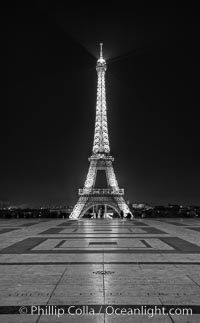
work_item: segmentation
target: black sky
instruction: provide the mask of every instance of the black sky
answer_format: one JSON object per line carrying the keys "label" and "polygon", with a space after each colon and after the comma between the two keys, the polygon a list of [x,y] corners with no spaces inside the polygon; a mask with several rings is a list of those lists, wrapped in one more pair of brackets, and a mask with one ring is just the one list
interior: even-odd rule
{"label": "black sky", "polygon": [[115,160],[114,166],[120,187],[125,188],[126,198],[133,202],[146,202],[152,204],[180,203],[185,204],[200,204],[199,108],[199,16],[197,8],[176,6],[176,1],[171,7],[161,3],[157,6],[150,1],[148,5],[123,2],[87,2],[70,4],[66,1],[34,1],[1,8],[1,20],[3,24],[1,31],[2,96],[1,117],[0,200],[7,199],[13,204],[29,204],[33,205],[56,204],[73,204],[77,198],[77,190],[83,186],[89,165],[87,158],[91,155],[94,129],[96,92],[96,72],[95,68],[100,42],[104,42],[104,51],[108,66],[106,78],[109,131],[111,150]]}

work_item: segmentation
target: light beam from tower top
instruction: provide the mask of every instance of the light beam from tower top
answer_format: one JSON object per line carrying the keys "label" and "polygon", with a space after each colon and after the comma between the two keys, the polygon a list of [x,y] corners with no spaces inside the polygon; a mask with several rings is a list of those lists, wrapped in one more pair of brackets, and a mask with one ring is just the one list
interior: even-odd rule
{"label": "light beam from tower top", "polygon": [[100,43],[100,57],[97,62],[98,65],[106,65],[106,62],[104,58],[103,57],[103,43]]}

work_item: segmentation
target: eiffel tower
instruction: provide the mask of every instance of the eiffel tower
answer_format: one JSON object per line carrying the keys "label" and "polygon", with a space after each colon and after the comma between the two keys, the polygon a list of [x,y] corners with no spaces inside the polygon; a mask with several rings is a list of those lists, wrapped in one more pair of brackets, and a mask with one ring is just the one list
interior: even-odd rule
{"label": "eiffel tower", "polygon": [[[86,180],[83,189],[79,189],[79,198],[70,215],[70,219],[76,219],[82,217],[90,208],[103,205],[105,209],[105,215],[107,211],[107,207],[110,207],[116,211],[119,215],[123,213],[125,217],[129,214],[132,216],[128,206],[123,197],[124,195],[124,189],[120,189],[114,172],[113,165],[114,158],[110,154],[110,149],[108,133],[107,118],[106,96],[105,87],[105,75],[107,68],[105,59],[103,57],[102,43],[100,43],[100,57],[97,61],[96,69],[97,71],[97,91],[96,112],[95,129],[92,155],[89,159],[90,164]],[[101,189],[95,188],[96,177],[99,170],[105,171],[108,188]]]}

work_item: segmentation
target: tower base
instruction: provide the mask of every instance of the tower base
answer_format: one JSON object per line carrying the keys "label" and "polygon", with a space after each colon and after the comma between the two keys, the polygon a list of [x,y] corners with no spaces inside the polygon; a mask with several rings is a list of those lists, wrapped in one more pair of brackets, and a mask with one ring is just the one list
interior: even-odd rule
{"label": "tower base", "polygon": [[87,195],[83,196],[80,196],[71,214],[70,215],[70,219],[75,219],[83,217],[86,212],[91,208],[97,205],[105,205],[109,206],[115,210],[120,216],[123,211],[124,218],[125,217],[129,214],[133,217],[132,213],[130,211],[128,206],[125,201],[123,197],[118,195],[97,195],[99,196],[91,195]]}
{"label": "tower base", "polygon": [[[102,153],[103,154],[94,154],[89,158],[90,164],[86,180],[83,189],[79,189],[79,198],[70,216],[71,219],[76,219],[82,217],[86,212],[90,208],[96,205],[106,205],[111,207],[116,210],[116,211],[120,216],[123,211],[123,215],[125,218],[128,214],[134,217],[130,211],[128,206],[123,197],[124,193],[124,190],[119,188],[113,168],[113,164],[114,158],[110,155]],[[96,175],[99,170],[105,171],[107,180],[107,189],[95,189]]]}

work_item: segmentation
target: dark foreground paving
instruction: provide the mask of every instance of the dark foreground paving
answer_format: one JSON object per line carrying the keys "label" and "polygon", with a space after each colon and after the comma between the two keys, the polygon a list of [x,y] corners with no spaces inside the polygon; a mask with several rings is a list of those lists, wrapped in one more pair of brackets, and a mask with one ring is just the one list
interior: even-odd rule
{"label": "dark foreground paving", "polygon": [[[81,220],[77,221],[61,220],[14,220],[0,220],[0,313],[0,322],[8,323],[80,322],[110,322],[147,322],[180,323],[200,322],[200,219],[130,220]],[[19,314],[20,306],[25,306],[20,311],[35,314]],[[68,308],[76,305],[77,309],[74,316],[74,307]],[[194,315],[188,315],[191,308]]]}

